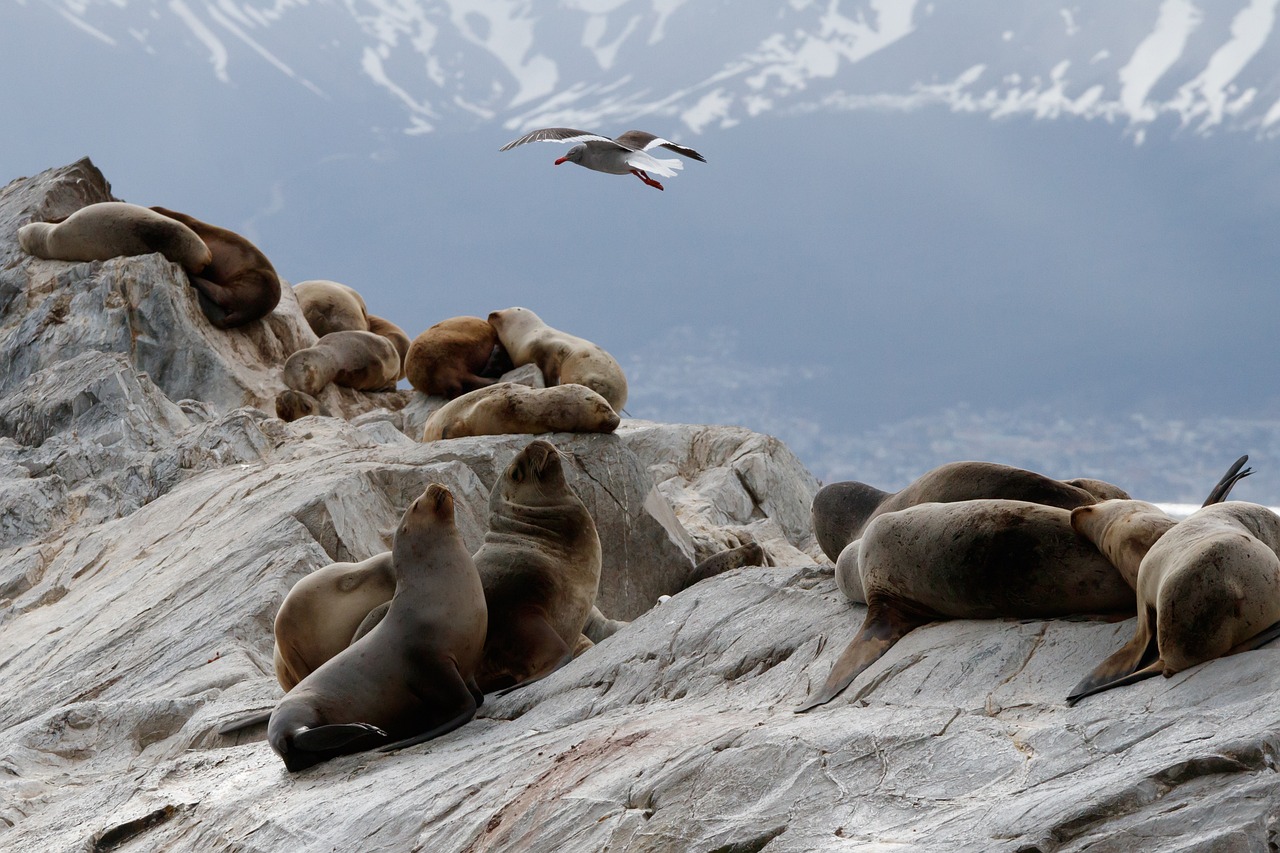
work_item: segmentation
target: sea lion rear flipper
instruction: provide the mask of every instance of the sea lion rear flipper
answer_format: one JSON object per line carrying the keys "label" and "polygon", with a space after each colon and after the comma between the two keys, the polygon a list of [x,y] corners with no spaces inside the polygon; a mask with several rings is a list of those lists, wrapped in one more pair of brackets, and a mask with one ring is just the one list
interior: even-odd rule
{"label": "sea lion rear flipper", "polygon": [[908,612],[890,602],[878,599],[870,603],[861,629],[837,660],[828,678],[820,690],[799,707],[795,709],[795,713],[803,713],[828,702],[844,690],[863,671],[876,661],[907,633],[931,619]]}
{"label": "sea lion rear flipper", "polygon": [[269,709],[263,711],[257,712],[227,723],[222,726],[217,730],[219,735],[227,735],[250,727],[268,722],[273,712]]}
{"label": "sea lion rear flipper", "polygon": [[576,658],[588,650],[594,647],[594,642],[583,633],[579,638],[571,652],[571,657]]}
{"label": "sea lion rear flipper", "polygon": [[1245,641],[1232,648],[1227,654],[1230,654],[1257,649],[1271,642],[1280,637],[1280,622],[1277,622]]}
{"label": "sea lion rear flipper", "polygon": [[357,752],[369,748],[373,745],[351,747],[362,739],[377,737],[385,740],[388,736],[384,730],[371,724],[354,722],[355,723],[330,724],[304,729],[293,734],[292,745],[298,749],[307,752],[330,752],[340,750],[347,752]]}
{"label": "sea lion rear flipper", "polygon": [[1211,491],[1202,506],[1207,506],[1225,501],[1231,490],[1237,482],[1253,473],[1251,468],[1241,470],[1248,459],[1248,454],[1241,456],[1228,470]]}
{"label": "sea lion rear flipper", "polygon": [[[1163,661],[1159,658],[1156,633],[1148,629],[1148,623],[1140,614],[1138,627],[1133,638],[1124,646],[1101,663],[1073,689],[1066,699],[1068,705],[1073,705],[1086,696],[1150,677],[1163,671]],[[1148,673],[1158,663],[1159,667]]]}
{"label": "sea lion rear flipper", "polygon": [[387,601],[379,605],[371,610],[362,621],[354,633],[351,640],[352,644],[371,631],[375,626],[381,622],[390,608],[391,602]]}

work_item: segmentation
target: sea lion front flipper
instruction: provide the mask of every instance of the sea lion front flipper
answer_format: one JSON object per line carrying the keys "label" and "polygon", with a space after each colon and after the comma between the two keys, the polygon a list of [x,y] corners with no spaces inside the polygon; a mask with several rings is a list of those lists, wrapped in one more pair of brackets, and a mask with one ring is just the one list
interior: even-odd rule
{"label": "sea lion front flipper", "polygon": [[439,737],[460,727],[474,718],[479,704],[475,697],[474,679],[464,681],[455,665],[449,667],[440,680],[433,685],[432,705],[443,709],[451,706],[460,708],[457,714],[446,721],[425,731],[407,738],[380,746],[377,751],[384,752],[394,751]]}
{"label": "sea lion front flipper", "polygon": [[877,598],[869,603],[866,616],[860,630],[838,659],[822,688],[802,705],[795,709],[795,713],[803,713],[828,702],[844,690],[863,671],[885,654],[895,643],[912,630],[932,620],[922,614],[917,614],[898,606],[892,601]]}
{"label": "sea lion front flipper", "polygon": [[354,722],[354,723],[329,724],[301,730],[292,735],[292,745],[301,751],[317,753],[337,751],[352,752],[362,751],[373,745],[350,748],[363,738],[375,737],[385,739],[389,737],[384,730],[371,724]]}
{"label": "sea lion front flipper", "polygon": [[227,722],[217,730],[219,735],[227,735],[257,725],[269,722],[273,710],[268,709],[263,711],[257,712],[235,720]]}
{"label": "sea lion front flipper", "polygon": [[373,608],[360,623],[353,635],[351,639],[352,644],[368,633],[378,624],[382,621],[390,607],[392,601],[387,601]]}
{"label": "sea lion front flipper", "polygon": [[[1159,658],[1156,633],[1150,629],[1145,611],[1140,614],[1134,637],[1124,646],[1101,663],[1073,689],[1066,699],[1068,705],[1073,705],[1086,696],[1136,681],[1163,672],[1163,661]],[[1139,677],[1135,677],[1157,664],[1161,667]]]}
{"label": "sea lion front flipper", "polygon": [[612,619],[605,616],[594,604],[589,612],[582,633],[594,643],[599,643],[631,623]]}
{"label": "sea lion front flipper", "polygon": [[595,646],[594,642],[584,634],[580,635],[575,645],[571,651],[571,656],[575,658],[584,653]]}
{"label": "sea lion front flipper", "polygon": [[1253,473],[1251,468],[1241,470],[1249,458],[1247,454],[1241,456],[1228,470],[1211,491],[1202,506],[1204,507],[1225,501],[1231,490],[1237,482]]}
{"label": "sea lion front flipper", "polygon": [[[550,624],[540,610],[526,606],[509,614],[509,622],[494,656],[507,664],[506,672],[515,680],[517,686],[540,679],[567,663],[573,656],[572,650]],[[492,650],[486,645],[486,659]]]}

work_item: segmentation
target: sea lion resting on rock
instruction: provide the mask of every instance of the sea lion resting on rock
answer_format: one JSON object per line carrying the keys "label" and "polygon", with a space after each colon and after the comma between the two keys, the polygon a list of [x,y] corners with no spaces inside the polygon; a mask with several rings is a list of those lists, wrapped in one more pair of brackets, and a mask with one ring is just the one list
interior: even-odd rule
{"label": "sea lion resting on rock", "polygon": [[549,326],[531,310],[519,306],[489,313],[488,321],[495,329],[503,346],[516,366],[532,363],[537,364],[549,385],[576,383],[587,386],[601,395],[615,411],[621,412],[627,400],[627,382],[621,367],[611,355],[595,343],[569,334]]}
{"label": "sea lion resting on rock", "polygon": [[275,641],[274,664],[278,680],[285,691],[289,691],[314,670],[352,643],[357,630],[371,609],[390,600],[396,591],[392,552],[387,551],[357,563],[337,562],[319,568],[299,580],[288,592],[276,616],[274,626]]}
{"label": "sea lion resting on rock", "polygon": [[1069,509],[1110,498],[1129,498],[1124,491],[1104,481],[1083,478],[1069,481],[1058,481],[1030,471],[997,463],[963,461],[945,464],[925,473],[899,492],[889,493],[863,483],[852,481],[828,484],[818,491],[812,502],[813,527],[820,546],[831,560],[836,561],[844,548],[859,537],[868,523],[878,515],[923,503],[983,499],[1017,500]]}
{"label": "sea lion resting on rock", "polygon": [[107,260],[115,257],[144,255],[159,252],[169,260],[179,264],[191,275],[199,274],[214,258],[209,246],[187,225],[142,206],[121,202],[100,202],[83,207],[58,223],[34,222],[21,226],[18,231],[19,245],[28,253],[44,259],[67,261]]}
{"label": "sea lion resting on rock", "polygon": [[806,711],[831,700],[907,633],[928,622],[959,618],[1041,618],[1083,614],[1132,613],[1135,594],[1111,564],[1089,541],[1072,530],[1069,510],[1039,504],[1006,500],[974,500],[945,503],[927,503],[876,516],[866,527],[857,543],[860,588],[868,605],[863,625],[835,664],[825,683],[797,711]]}
{"label": "sea lion resting on rock", "polygon": [[394,388],[400,373],[400,357],[391,341],[380,335],[365,331],[341,331],[324,335],[315,346],[296,351],[287,360],[282,370],[282,380],[285,386],[316,398],[328,383],[365,391],[389,390]]}
{"label": "sea lion resting on rock", "polygon": [[393,344],[399,356],[400,362],[400,372],[396,379],[404,378],[404,368],[407,355],[411,342],[407,334],[397,325],[388,320],[373,314],[367,314],[368,331],[386,338]]}
{"label": "sea lion resting on rock", "polygon": [[307,323],[318,337],[338,331],[368,331],[370,326],[365,301],[356,290],[344,284],[328,280],[307,280],[294,285],[293,290]]}
{"label": "sea lion resting on rock", "polygon": [[280,280],[268,258],[251,242],[235,232],[206,223],[189,215],[156,206],[150,210],[186,225],[208,246],[212,257],[211,263],[198,273],[190,273],[190,280],[198,295],[201,309],[209,321],[217,328],[228,329],[244,325],[268,315],[278,304],[281,292]]}
{"label": "sea lion resting on rock", "polygon": [[479,435],[561,432],[587,432],[608,433],[616,429],[620,421],[618,415],[601,396],[585,386],[574,384],[537,389],[514,383],[504,382],[469,392],[447,403],[431,413],[424,425],[422,442]]}
{"label": "sea lion resting on rock", "polygon": [[488,322],[478,317],[462,316],[443,320],[424,331],[413,340],[406,358],[405,375],[416,390],[429,395],[440,395],[453,399],[467,392],[495,384],[496,379],[485,375],[497,348],[501,347],[496,329]]}
{"label": "sea lion resting on rock", "polygon": [[473,560],[467,552],[455,523],[453,498],[447,488],[433,483],[406,511],[393,539],[392,563],[396,579],[395,595],[384,619],[368,633],[309,674],[283,698],[272,713],[267,732],[269,742],[290,771],[298,771],[330,758],[383,745],[393,749],[439,736],[470,721],[483,697],[473,679],[483,653],[487,624],[483,590]]}

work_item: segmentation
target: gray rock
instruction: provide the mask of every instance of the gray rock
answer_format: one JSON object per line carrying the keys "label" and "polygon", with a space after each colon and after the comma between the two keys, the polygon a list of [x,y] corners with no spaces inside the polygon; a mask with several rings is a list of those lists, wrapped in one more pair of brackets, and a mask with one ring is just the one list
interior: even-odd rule
{"label": "gray rock", "polygon": [[[1248,652],[1064,706],[1063,697],[1085,671],[1129,638],[1134,622],[952,620],[911,632],[830,705],[801,716],[791,711],[826,674],[866,612],[843,598],[803,524],[816,483],[778,442],[737,428],[625,423],[618,435],[557,435],[573,485],[598,519],[610,575],[600,609],[633,621],[540,683],[486,701],[477,719],[444,737],[397,753],[348,755],[291,777],[256,731],[220,738],[219,724],[275,702],[271,624],[284,593],[304,574],[335,559],[359,559],[383,549],[404,507],[433,480],[454,490],[464,540],[478,547],[489,488],[527,436],[482,437],[423,446],[395,435],[405,415],[373,400],[353,400],[349,418],[309,417],[286,425],[238,393],[203,396],[166,371],[141,367],[136,349],[104,349],[105,324],[81,346],[55,334],[16,335],[45,302],[22,297],[52,269],[20,260],[0,273],[19,286],[1,318],[0,353],[24,370],[0,388],[0,845],[17,850],[466,850],[842,851],[847,850],[1268,850],[1277,846],[1280,648]],[[719,550],[749,537],[763,544],[778,567],[726,571],[651,607],[658,593],[684,581],[696,550]],[[188,342],[188,362],[246,359],[223,377],[271,375],[260,349],[228,350],[195,326],[203,316],[174,311],[170,339]],[[0,225],[81,197],[83,186],[65,176],[0,191]],[[169,274],[146,258],[113,263],[121,292],[142,293],[130,276]],[[154,289],[138,299],[136,314],[179,303]]]}

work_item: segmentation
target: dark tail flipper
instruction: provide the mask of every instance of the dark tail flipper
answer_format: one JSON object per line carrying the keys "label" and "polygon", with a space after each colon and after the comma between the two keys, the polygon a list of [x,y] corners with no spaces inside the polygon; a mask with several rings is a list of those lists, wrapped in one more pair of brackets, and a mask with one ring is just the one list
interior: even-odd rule
{"label": "dark tail flipper", "polygon": [[1247,454],[1240,457],[1228,470],[1211,491],[1202,506],[1207,506],[1225,501],[1231,490],[1237,482],[1253,473],[1252,468],[1242,468],[1248,460]]}

